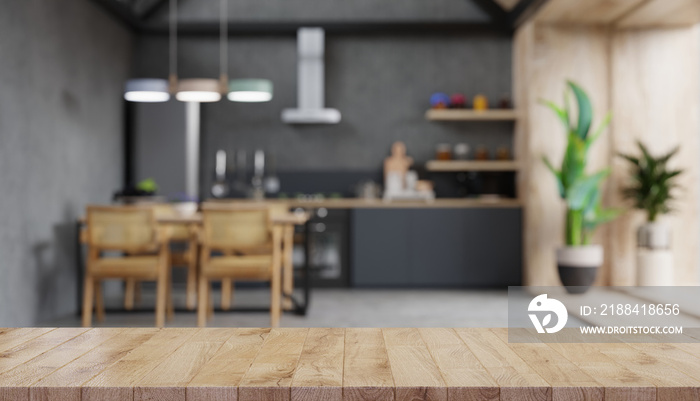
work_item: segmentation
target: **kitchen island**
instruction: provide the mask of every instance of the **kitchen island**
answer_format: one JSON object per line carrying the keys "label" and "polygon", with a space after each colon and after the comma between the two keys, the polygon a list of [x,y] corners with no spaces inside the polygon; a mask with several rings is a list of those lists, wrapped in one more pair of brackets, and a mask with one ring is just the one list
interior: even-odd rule
{"label": "kitchen island", "polygon": [[19,328],[0,330],[0,399],[7,400],[119,401],[124,400],[281,400],[493,400],[671,400],[676,401],[697,400],[700,395],[700,344],[627,344],[623,343],[585,344],[508,343],[507,329],[434,329],[394,328],[381,329],[307,328],[272,329],[260,328],[155,329],[147,328],[112,328],[96,329],[74,328]]}

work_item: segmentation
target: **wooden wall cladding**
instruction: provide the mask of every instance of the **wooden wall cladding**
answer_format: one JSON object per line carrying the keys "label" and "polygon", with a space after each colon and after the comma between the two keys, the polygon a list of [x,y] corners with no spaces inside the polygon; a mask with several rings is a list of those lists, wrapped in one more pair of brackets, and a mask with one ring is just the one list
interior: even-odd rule
{"label": "wooden wall cladding", "polygon": [[[656,152],[664,152],[680,142],[682,149],[675,163],[687,171],[679,180],[683,188],[676,203],[677,212],[667,217],[673,228],[677,283],[688,285],[698,283],[700,230],[698,183],[700,179],[700,124],[698,115],[700,111],[699,77],[700,73],[700,28],[650,29],[620,30],[611,25],[570,25],[541,23],[537,18],[520,27],[514,40],[514,95],[522,116],[516,128],[516,150],[523,165],[519,185],[524,206],[525,266],[524,279],[525,285],[558,285],[554,251],[563,241],[564,206],[557,193],[553,178],[540,159],[544,154],[558,163],[562,157],[565,138],[559,121],[548,109],[538,103],[539,99],[549,99],[560,103],[566,79],[573,79],[588,91],[595,109],[595,124],[599,123],[606,111],[613,110],[613,123],[591,151],[590,172],[611,164],[614,172],[606,184],[604,201],[607,205],[624,206],[619,191],[629,177],[627,166],[616,155],[617,151],[634,152],[635,140],[640,138]],[[615,223],[600,228],[595,241],[605,246],[606,260],[596,284],[631,285],[636,284],[636,229],[644,220],[639,212],[630,212]]]}
{"label": "wooden wall cladding", "polygon": [[643,3],[645,0],[549,0],[538,14],[536,18],[537,22],[558,23],[593,24],[608,24],[623,16]]}
{"label": "wooden wall cladding", "polygon": [[651,0],[645,2],[617,22],[616,26],[620,28],[637,28],[687,26],[700,23],[700,1],[696,0]]}
{"label": "wooden wall cladding", "polygon": [[[698,191],[700,150],[698,114],[700,110],[699,72],[700,30],[696,28],[616,31],[612,38],[612,97],[614,116],[612,127],[612,145],[615,150],[627,153],[637,153],[636,140],[642,140],[655,153],[666,153],[678,144],[682,147],[672,167],[686,170],[679,180],[682,190],[677,191],[676,212],[662,218],[672,225],[676,280],[677,285],[695,283],[698,278],[698,239],[700,228],[698,213],[700,195]],[[611,285],[634,285],[636,281],[634,255],[636,247],[636,228],[645,221],[643,212],[630,212],[612,224],[608,251],[613,256]],[[625,161],[615,157],[612,161],[613,171],[611,182],[616,189],[629,183],[629,170]],[[613,193],[613,204],[621,206],[625,204],[617,191]]]}
{"label": "wooden wall cladding", "polygon": [[[525,115],[518,128],[518,152],[523,155],[524,177],[519,186],[526,206],[525,223],[525,258],[527,266],[524,277],[525,285],[559,285],[554,253],[555,249],[563,243],[564,205],[558,194],[554,179],[541,160],[545,154],[557,165],[562,161],[566,140],[564,128],[551,110],[539,104],[540,98],[562,103],[566,80],[571,79],[582,85],[588,92],[595,107],[595,122],[600,121],[609,108],[608,49],[608,32],[607,28],[577,26],[565,27],[536,24],[531,22],[520,28],[515,41],[515,91],[519,106]],[[606,165],[609,159],[609,133],[605,133],[592,149],[589,165],[590,171],[596,170]],[[605,226],[598,232],[596,241],[603,242],[607,235]],[[604,271],[599,277],[608,276]]]}

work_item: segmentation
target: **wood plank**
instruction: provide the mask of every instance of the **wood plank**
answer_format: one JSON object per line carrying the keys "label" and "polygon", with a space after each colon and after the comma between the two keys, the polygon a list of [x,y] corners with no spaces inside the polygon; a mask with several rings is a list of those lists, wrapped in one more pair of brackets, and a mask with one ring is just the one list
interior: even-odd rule
{"label": "wood plank", "polygon": [[81,395],[83,401],[110,401],[133,400],[134,388],[135,383],[150,372],[200,330],[198,329],[176,329],[162,329],[145,342],[83,385]]}
{"label": "wood plank", "polygon": [[270,330],[266,328],[251,328],[249,329],[232,329],[233,335],[219,349],[188,384],[186,395],[187,399],[216,401],[235,400],[238,394],[238,386],[245,373],[247,372]]}
{"label": "wood plank", "polygon": [[139,346],[159,331],[155,328],[131,328],[122,332],[117,336],[81,356],[40,380],[30,387],[30,400],[35,401],[48,401],[52,400],[73,401],[81,401],[81,386],[113,363],[125,356],[130,351]]}
{"label": "wood plank", "polygon": [[197,373],[234,333],[230,328],[213,328],[200,331],[191,337],[181,346],[154,369],[134,383],[134,401],[159,400],[186,401],[186,386]]}
{"label": "wood plank", "polygon": [[505,345],[494,333],[487,330],[461,328],[455,330],[471,351],[500,386],[500,400],[505,401],[544,401],[552,399],[551,385],[538,374],[509,347]]}
{"label": "wood plank", "polygon": [[0,391],[0,400],[29,400],[29,387],[44,377],[84,354],[120,333],[123,329],[105,329],[103,330],[89,330],[30,360],[10,370],[0,374],[0,383],[4,383]]}
{"label": "wood plank", "polygon": [[437,365],[448,388],[448,400],[454,400],[475,401],[500,400],[500,389],[497,383],[466,345],[452,329],[419,329],[422,338],[425,342],[430,353]]}
{"label": "wood plank", "polygon": [[291,387],[292,379],[308,333],[308,329],[272,329],[266,338],[257,356],[239,384],[239,399],[254,401],[286,401],[290,400]]}
{"label": "wood plank", "polygon": [[492,329],[492,331],[533,369],[552,386],[552,400],[578,399],[603,401],[604,397],[604,386],[599,383],[591,376],[550,347],[543,343],[508,343],[508,334],[507,329]]}
{"label": "wood plank", "polygon": [[608,356],[616,362],[644,378],[656,386],[657,400],[692,401],[700,400],[700,380],[691,377],[675,368],[675,361],[670,365],[665,363],[651,355],[643,352],[639,352],[627,344],[598,344],[600,352]]}
{"label": "wood plank", "polygon": [[650,0],[645,2],[615,23],[617,28],[649,28],[691,26],[700,22],[700,3],[696,0]]}
{"label": "wood plank", "polygon": [[345,332],[345,352],[343,386],[343,392],[344,400],[351,401],[394,401],[394,382],[390,366],[383,335],[381,329],[362,329],[348,328]]}
{"label": "wood plank", "polygon": [[0,373],[6,372],[58,346],[63,343],[90,330],[86,328],[65,328],[67,329],[54,330],[50,331],[31,340],[22,343],[1,353],[0,354]]}
{"label": "wood plank", "polygon": [[599,383],[605,386],[605,400],[625,401],[629,400],[650,401],[656,400],[656,386],[636,373],[619,364],[613,359],[599,351],[599,344],[569,343],[548,343],[547,345],[593,377]]}
{"label": "wood plank", "polygon": [[433,121],[514,121],[518,119],[520,113],[516,110],[508,109],[492,109],[481,111],[470,109],[430,109],[425,113],[426,119]]}
{"label": "wood plank", "polygon": [[426,170],[437,172],[449,172],[472,171],[517,171],[520,167],[520,163],[512,160],[508,161],[465,161],[453,160],[449,161],[431,160],[426,163]]}
{"label": "wood plank", "polygon": [[4,328],[0,330],[0,352],[3,352],[15,347],[23,343],[56,329],[54,328]]}
{"label": "wood plank", "polygon": [[390,363],[391,369],[395,384],[395,399],[398,401],[419,399],[424,400],[448,400],[447,389],[439,369],[432,358],[425,343],[417,329],[407,328],[388,328],[382,330]]}
{"label": "wood plank", "polygon": [[345,329],[339,328],[310,328],[291,384],[291,401],[313,401],[318,400],[339,401],[343,400],[343,373],[344,341]]}

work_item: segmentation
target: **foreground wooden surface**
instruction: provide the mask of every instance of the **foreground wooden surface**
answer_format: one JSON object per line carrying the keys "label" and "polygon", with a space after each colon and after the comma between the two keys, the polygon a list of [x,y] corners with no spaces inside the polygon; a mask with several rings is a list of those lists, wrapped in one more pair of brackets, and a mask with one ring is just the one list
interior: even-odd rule
{"label": "foreground wooden surface", "polygon": [[508,344],[506,329],[361,329],[323,328],[258,329],[254,328],[164,329],[138,328],[125,329],[43,328],[0,329],[0,400],[334,400],[700,400],[700,344]]}

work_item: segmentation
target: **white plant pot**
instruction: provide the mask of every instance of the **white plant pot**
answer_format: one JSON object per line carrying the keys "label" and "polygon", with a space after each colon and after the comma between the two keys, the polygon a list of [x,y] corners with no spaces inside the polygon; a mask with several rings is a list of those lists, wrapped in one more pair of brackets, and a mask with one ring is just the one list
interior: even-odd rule
{"label": "white plant pot", "polygon": [[653,249],[639,248],[637,251],[637,259],[638,275],[637,280],[639,286],[670,286],[674,285],[674,270],[673,255],[670,250],[660,249]]}
{"label": "white plant pot", "polygon": [[671,229],[667,223],[659,221],[648,222],[638,228],[638,245],[641,248],[656,249],[669,249],[671,245]]}
{"label": "white plant pot", "polygon": [[604,254],[602,246],[598,245],[586,245],[584,246],[570,246],[558,248],[556,254],[558,269],[560,278],[567,291],[571,293],[583,293],[588,290],[595,280],[599,267],[603,264],[604,258]]}

